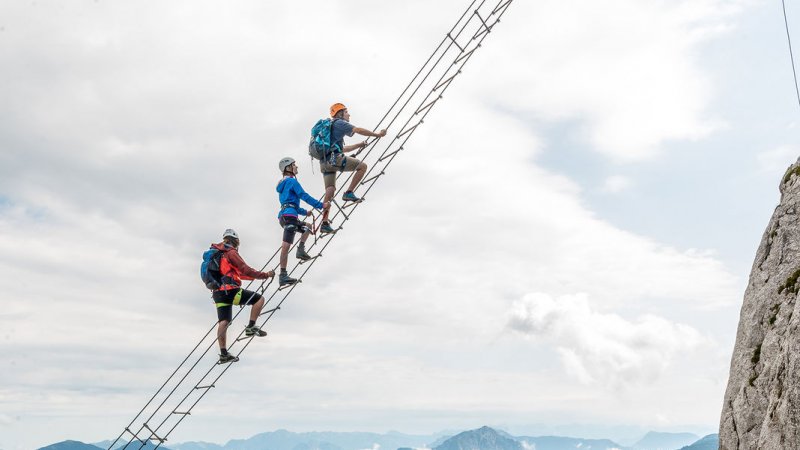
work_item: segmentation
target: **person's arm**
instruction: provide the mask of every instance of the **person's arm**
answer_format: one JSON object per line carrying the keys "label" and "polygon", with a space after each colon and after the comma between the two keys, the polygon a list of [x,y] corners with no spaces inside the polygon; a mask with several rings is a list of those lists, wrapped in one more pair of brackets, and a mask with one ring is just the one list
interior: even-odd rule
{"label": "person's arm", "polygon": [[343,153],[352,152],[350,151],[357,150],[363,148],[367,146],[367,143],[368,142],[365,141],[358,143],[344,146],[342,150]]}
{"label": "person's arm", "polygon": [[274,272],[264,272],[258,271],[247,265],[235,249],[231,249],[226,254],[228,261],[239,273],[241,280],[266,279],[274,276]]}
{"label": "person's arm", "polygon": [[[306,202],[308,204],[317,209],[322,209],[324,204],[313,197],[303,190],[302,186],[295,179],[292,187],[299,198]],[[302,215],[308,215],[308,211],[299,207],[298,210]]]}
{"label": "person's arm", "polygon": [[353,132],[364,136],[373,137],[383,137],[386,135],[387,131],[386,129],[382,129],[377,133],[375,133],[369,130],[359,127],[354,127]]}

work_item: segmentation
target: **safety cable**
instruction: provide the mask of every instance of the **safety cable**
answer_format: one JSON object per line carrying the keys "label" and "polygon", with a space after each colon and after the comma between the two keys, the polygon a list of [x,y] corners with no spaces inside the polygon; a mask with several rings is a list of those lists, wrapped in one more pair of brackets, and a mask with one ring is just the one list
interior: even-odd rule
{"label": "safety cable", "polygon": [[[379,122],[375,129],[388,128],[398,120],[411,102],[417,99],[417,95],[451,49],[455,46],[457,50],[452,63],[448,65],[416,108],[412,111],[395,137],[390,140],[359,184],[366,187],[362,194],[362,200],[366,196],[425,118],[481,44],[513,0],[500,0],[495,7],[481,15],[484,0],[475,8],[473,0],[461,16]],[[219,365],[215,362],[192,386],[176,406],[167,410],[163,419],[154,429],[150,423],[172,397],[216,343],[216,337],[210,341],[208,346],[147,418],[134,434],[131,428],[169,383],[210,334],[217,325],[216,321],[212,327],[178,367],[169,377],[109,448],[110,449],[127,433],[134,437],[122,448],[126,448],[136,440],[142,450],[150,441],[157,442],[156,448],[160,447],[174,430],[232,365],[232,363]],[[265,297],[265,303],[259,317],[265,316],[259,328],[264,327],[298,285],[335,237],[336,233],[315,238],[308,248],[309,252],[320,243],[319,251],[311,260],[296,262],[289,273],[293,274],[305,265],[295,284],[284,287],[278,287],[267,297],[266,292],[274,279],[262,280],[255,292]],[[338,204],[335,199],[355,173],[349,173],[336,191],[332,204],[337,210],[330,219],[332,223],[341,215],[342,224],[348,220],[361,203]],[[242,337],[244,330],[228,345],[231,355],[238,342],[247,340],[235,355],[240,356],[256,336]],[[478,27],[468,42],[459,44],[459,38],[472,23]],[[368,143],[365,149],[364,161],[378,146],[382,139],[377,138]],[[200,391],[199,396],[184,410],[179,410],[195,391]],[[173,416],[178,416],[176,423],[163,434],[159,432]],[[280,247],[262,267],[261,271],[272,264],[277,269],[274,261]],[[209,382],[209,375],[221,366],[220,372]],[[419,78],[431,61],[435,61],[425,75]],[[232,319],[231,324],[246,307],[242,307]],[[392,110],[403,101],[406,96],[405,100],[392,117]],[[138,436],[149,431],[149,436],[143,439]],[[340,173],[336,176],[338,181],[346,173]],[[272,300],[278,298],[276,306],[271,306]],[[409,127],[415,117],[419,117],[418,121]],[[398,148],[390,152],[394,144],[399,144]],[[245,289],[252,285],[254,280],[246,285]],[[369,177],[376,169],[377,175]],[[284,296],[277,295],[285,290]],[[349,214],[344,211],[351,207]],[[317,221],[312,215],[312,223]],[[343,229],[341,224],[336,230]],[[296,242],[289,250],[296,247]]]}
{"label": "safety cable", "polygon": [[798,88],[798,83],[791,41],[788,22],[785,4],[785,0],[782,0],[783,15],[784,19],[788,45],[793,74],[795,87],[798,103],[800,106],[800,88]]}

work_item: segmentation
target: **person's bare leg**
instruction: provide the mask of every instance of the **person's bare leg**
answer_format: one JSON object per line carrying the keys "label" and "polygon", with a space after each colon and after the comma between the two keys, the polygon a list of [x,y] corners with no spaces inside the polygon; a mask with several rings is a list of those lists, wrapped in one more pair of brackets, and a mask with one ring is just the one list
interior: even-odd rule
{"label": "person's bare leg", "polygon": [[252,305],[250,315],[250,321],[256,321],[259,315],[260,314],[265,302],[263,295],[256,303]]}
{"label": "person's bare leg", "polygon": [[226,342],[226,334],[229,323],[230,322],[226,320],[222,320],[218,322],[218,329],[217,338],[219,345],[220,349],[227,349]]}
{"label": "person's bare leg", "polygon": [[287,242],[282,242],[281,249],[280,259],[279,261],[280,267],[282,271],[286,270],[288,262],[288,252],[290,248],[291,244]]}
{"label": "person's bare leg", "polygon": [[351,181],[348,191],[352,192],[362,180],[365,174],[367,169],[367,165],[365,163],[361,162],[356,168]]}
{"label": "person's bare leg", "polygon": [[[329,186],[331,187],[326,187],[325,192],[324,199],[324,203],[330,202],[334,195],[335,191],[335,186]],[[323,210],[322,222],[328,222],[328,218],[330,210],[330,206],[329,206]]]}

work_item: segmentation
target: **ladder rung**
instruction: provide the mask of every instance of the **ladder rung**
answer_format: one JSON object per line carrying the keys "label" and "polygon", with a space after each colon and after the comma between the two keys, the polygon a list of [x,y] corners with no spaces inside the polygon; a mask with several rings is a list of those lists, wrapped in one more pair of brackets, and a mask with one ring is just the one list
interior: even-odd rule
{"label": "ladder rung", "polygon": [[436,102],[442,98],[441,94],[440,96],[438,96],[438,97],[416,111],[415,111],[414,115],[417,115],[423,111],[433,106]]}
{"label": "ladder rung", "polygon": [[421,120],[421,121],[416,124],[412,127],[404,131],[397,136],[398,139],[404,135],[409,133],[411,132],[417,127],[421,124],[425,122]]}
{"label": "ladder rung", "polygon": [[334,199],[332,199],[333,204],[335,204],[339,211],[344,215],[345,219],[345,220],[349,220],[349,216],[344,212],[344,208]]}
{"label": "ladder rung", "polygon": [[469,57],[480,45],[479,45],[475,48],[474,48],[468,52],[458,57],[453,63],[454,66],[464,59]]}
{"label": "ladder rung", "polygon": [[395,154],[404,149],[405,148],[401,147],[400,148],[390,153],[385,155],[378,160],[380,162],[390,157]]}
{"label": "ladder rung", "polygon": [[192,414],[188,411],[184,412],[173,411],[172,414],[181,415],[190,415]]}
{"label": "ladder rung", "polygon": [[461,72],[459,69],[454,75],[449,78],[445,80],[441,83],[435,87],[434,87],[432,91],[437,91],[438,89],[446,84],[449,84],[457,75],[461,73]]}
{"label": "ladder rung", "polygon": [[161,443],[166,442],[167,438],[161,438],[149,427],[147,423],[144,423],[143,426],[148,429],[151,433],[153,435],[147,439],[152,440],[153,440],[161,442]]}
{"label": "ladder rung", "polygon": [[213,388],[216,386],[212,384],[213,385],[196,386],[195,385],[195,389],[208,389]]}
{"label": "ladder rung", "polygon": [[280,290],[278,291],[293,287],[294,286],[302,282],[301,278],[300,280],[299,278],[295,283],[284,285],[286,286],[281,286],[277,289]]}
{"label": "ladder rung", "polygon": [[449,32],[447,35],[448,39],[449,37],[453,43],[463,52],[464,50],[451,35]]}
{"label": "ladder rung", "polygon": [[319,254],[317,255],[316,255],[307,260],[300,260],[299,263],[300,265],[311,262],[323,255]]}
{"label": "ladder rung", "polygon": [[486,22],[479,13],[478,10],[474,10],[474,15],[478,17],[478,18],[486,29],[490,29]]}
{"label": "ladder rung", "polygon": [[380,173],[368,179],[361,182],[360,184],[363,185],[375,179],[376,179],[385,174],[385,172],[381,171]]}
{"label": "ladder rung", "polygon": [[487,33],[491,32],[491,28],[483,28],[471,38],[473,39],[471,40],[475,40],[479,38],[483,35]]}
{"label": "ladder rung", "polygon": [[[350,202],[346,204],[341,208],[343,209],[350,208],[356,205],[365,201],[365,197],[363,197],[357,202]],[[345,213],[342,210],[343,214]]]}
{"label": "ladder rung", "polygon": [[139,442],[144,444],[146,442],[141,439],[127,427],[124,429],[130,434]]}
{"label": "ladder rung", "polygon": [[259,314],[259,317],[276,311],[280,309],[280,307],[277,307],[270,309],[262,312],[262,313]]}
{"label": "ladder rung", "polygon": [[[497,13],[500,9],[507,7],[513,0],[508,0],[503,4],[499,6],[494,10],[493,10],[491,14],[493,15]],[[499,20],[498,19],[495,23],[499,22]]]}

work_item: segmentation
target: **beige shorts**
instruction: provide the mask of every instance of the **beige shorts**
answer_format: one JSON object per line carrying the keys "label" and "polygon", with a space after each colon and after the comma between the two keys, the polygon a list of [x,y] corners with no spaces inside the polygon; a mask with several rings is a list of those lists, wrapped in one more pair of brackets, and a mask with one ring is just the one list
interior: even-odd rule
{"label": "beige shorts", "polygon": [[361,162],[359,159],[341,154],[336,154],[334,158],[333,164],[330,164],[326,161],[320,161],[320,169],[323,174],[324,185],[326,188],[331,187],[335,187],[336,173],[337,171],[347,172],[354,171]]}

